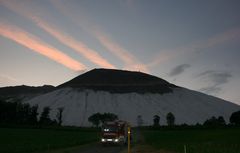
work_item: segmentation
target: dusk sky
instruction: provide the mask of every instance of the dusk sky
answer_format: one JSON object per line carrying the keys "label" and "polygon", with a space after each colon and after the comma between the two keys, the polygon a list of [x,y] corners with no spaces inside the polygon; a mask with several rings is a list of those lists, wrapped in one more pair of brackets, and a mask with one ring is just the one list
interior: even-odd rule
{"label": "dusk sky", "polygon": [[56,86],[94,68],[112,68],[141,71],[157,76],[177,85],[218,97],[240,104],[240,0],[234,0],[122,0],[0,0],[0,87],[26,84],[24,85],[39,86],[48,84]]}

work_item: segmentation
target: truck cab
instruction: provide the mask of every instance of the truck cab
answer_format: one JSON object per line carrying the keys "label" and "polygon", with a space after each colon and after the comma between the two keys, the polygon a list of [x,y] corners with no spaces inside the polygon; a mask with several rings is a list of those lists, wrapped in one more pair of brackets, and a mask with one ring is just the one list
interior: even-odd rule
{"label": "truck cab", "polygon": [[101,138],[101,143],[104,144],[125,144],[127,141],[127,129],[128,125],[127,122],[121,121],[115,121],[111,122],[105,122],[102,127]]}

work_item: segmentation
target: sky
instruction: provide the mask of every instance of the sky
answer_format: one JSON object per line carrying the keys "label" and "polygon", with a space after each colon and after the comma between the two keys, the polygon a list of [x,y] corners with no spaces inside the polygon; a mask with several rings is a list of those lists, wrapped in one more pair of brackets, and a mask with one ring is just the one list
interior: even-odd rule
{"label": "sky", "polygon": [[240,105],[240,15],[240,0],[234,0],[162,0],[58,0],[0,0],[0,87],[22,85],[41,86],[47,84],[56,86],[94,68],[110,68],[145,72],[159,77],[180,86],[222,98]]}

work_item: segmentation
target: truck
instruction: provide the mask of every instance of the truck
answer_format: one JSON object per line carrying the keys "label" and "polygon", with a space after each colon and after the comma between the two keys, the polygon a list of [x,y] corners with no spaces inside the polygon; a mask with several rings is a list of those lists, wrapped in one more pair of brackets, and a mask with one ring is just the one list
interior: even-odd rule
{"label": "truck", "polygon": [[101,143],[104,144],[126,144],[128,139],[128,128],[129,124],[125,121],[117,120],[118,121],[106,122],[104,123],[102,127],[101,136]]}

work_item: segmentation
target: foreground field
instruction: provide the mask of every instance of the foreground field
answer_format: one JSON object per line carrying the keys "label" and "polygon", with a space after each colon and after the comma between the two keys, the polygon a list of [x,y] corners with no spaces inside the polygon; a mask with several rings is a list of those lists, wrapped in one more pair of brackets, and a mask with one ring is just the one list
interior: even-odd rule
{"label": "foreground field", "polygon": [[50,150],[59,148],[63,148],[68,147],[80,145],[92,142],[99,140],[99,132],[95,130],[83,129],[74,129],[69,130],[63,129],[14,129],[0,128],[0,153],[26,153],[42,151]]}
{"label": "foreground field", "polygon": [[[186,146],[186,153],[240,153],[240,128],[226,128],[222,129],[176,129],[172,130],[166,129],[150,130],[152,129],[144,130],[133,129],[133,134],[132,153],[184,153],[184,146]],[[42,152],[49,153],[57,153],[61,152],[76,153],[84,152],[89,153],[103,152],[108,153],[115,153],[120,152],[125,149],[124,153],[126,152],[126,147],[113,146],[107,147],[103,147],[99,144],[96,143],[92,144],[92,142],[97,142],[99,139],[99,132],[95,129],[28,129],[0,128],[0,153],[38,153]],[[83,146],[82,146],[83,144],[88,144]]]}
{"label": "foreground field", "polygon": [[238,128],[232,128],[230,129],[199,129],[177,130],[146,130],[142,131],[145,141],[146,144],[158,150],[172,151],[178,153],[184,153],[184,144],[186,147],[186,153],[240,153],[240,129]]}

